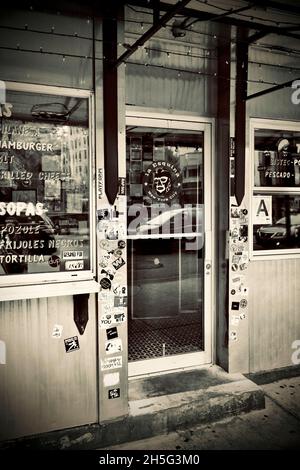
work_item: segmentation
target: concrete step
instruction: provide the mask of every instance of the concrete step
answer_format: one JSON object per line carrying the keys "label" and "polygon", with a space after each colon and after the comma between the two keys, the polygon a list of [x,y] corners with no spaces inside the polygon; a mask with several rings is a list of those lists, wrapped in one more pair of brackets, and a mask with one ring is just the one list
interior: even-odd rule
{"label": "concrete step", "polygon": [[217,421],[229,416],[247,412],[265,407],[265,400],[263,391],[259,386],[240,374],[228,374],[218,367],[213,366],[196,370],[178,372],[131,380],[129,384],[129,415],[121,420],[99,425],[95,424],[19,439],[13,442],[4,442],[2,448],[14,447],[32,449],[104,449],[110,446],[164,434],[193,425]]}
{"label": "concrete step", "polygon": [[230,416],[265,408],[265,399],[263,391],[254,383],[241,374],[228,374],[216,365],[195,370],[178,372],[132,380],[129,384],[129,416],[121,422],[107,424],[107,433],[103,434],[102,442],[100,448],[104,449],[114,443],[114,445],[159,435],[165,434],[197,424],[214,422]]}
{"label": "concrete step", "polygon": [[135,434],[138,439],[171,432],[192,425],[217,421],[227,417],[265,407],[264,392],[254,383],[240,374],[229,375],[217,366],[208,368],[136,380],[129,384],[129,395],[132,399],[129,404],[130,412],[128,419],[130,423],[130,434],[127,440],[133,440]]}

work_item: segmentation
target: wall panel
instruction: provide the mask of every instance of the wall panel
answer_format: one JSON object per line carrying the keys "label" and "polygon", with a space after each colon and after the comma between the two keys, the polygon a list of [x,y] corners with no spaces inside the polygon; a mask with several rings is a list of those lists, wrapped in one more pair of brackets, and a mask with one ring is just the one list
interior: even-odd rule
{"label": "wall panel", "polygon": [[[0,439],[5,439],[80,425],[97,421],[96,344],[95,297],[91,295],[89,301],[89,319],[84,335],[80,336],[73,320],[73,296],[46,298],[8,302],[0,302],[0,340],[6,343],[6,364],[0,364]],[[64,338],[79,336],[80,349],[69,353],[65,351]],[[53,324],[63,325],[62,339],[52,338]]]}
{"label": "wall panel", "polygon": [[291,357],[293,352],[292,345],[293,341],[300,338],[300,287],[299,283],[300,273],[300,259],[282,259],[280,260],[271,260],[251,261],[249,267],[249,285],[250,289],[249,296],[250,342],[250,371],[252,372],[288,366],[292,365]]}

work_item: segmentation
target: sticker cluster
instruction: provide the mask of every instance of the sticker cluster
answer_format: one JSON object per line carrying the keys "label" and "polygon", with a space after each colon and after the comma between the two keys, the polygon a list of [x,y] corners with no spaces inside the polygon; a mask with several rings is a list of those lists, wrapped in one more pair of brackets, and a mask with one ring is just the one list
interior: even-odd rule
{"label": "sticker cluster", "polygon": [[231,197],[230,212],[229,254],[229,262],[230,270],[229,279],[230,283],[229,300],[229,307],[230,311],[229,320],[229,337],[230,341],[238,341],[239,337],[238,335],[240,323],[246,319],[248,311],[248,297],[249,289],[247,286],[247,272],[249,260],[248,228],[249,224],[248,211],[244,205],[238,206],[236,202],[235,197]]}
{"label": "sticker cluster", "polygon": [[99,325],[104,351],[100,360],[103,377],[103,385],[105,389],[106,398],[110,400],[121,398],[120,379],[120,373],[124,365],[122,335],[122,329],[125,325],[127,318],[127,281],[126,258],[126,226],[122,222],[125,209],[121,207],[121,200],[120,195],[117,200],[117,205],[113,207],[103,208],[97,211],[97,221],[98,251],[99,255],[98,266],[100,289],[99,297],[100,307]]}

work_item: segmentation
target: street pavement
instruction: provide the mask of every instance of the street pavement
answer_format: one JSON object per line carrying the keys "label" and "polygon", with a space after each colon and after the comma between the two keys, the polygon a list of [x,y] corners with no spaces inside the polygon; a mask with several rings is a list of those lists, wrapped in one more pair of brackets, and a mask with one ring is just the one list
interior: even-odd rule
{"label": "street pavement", "polygon": [[261,410],[229,417],[220,421],[203,425],[190,427],[184,430],[179,429],[175,432],[165,435],[159,435],[152,438],[122,444],[105,448],[105,450],[257,450],[284,450],[290,449],[300,450],[300,377],[280,380],[266,385],[260,385],[266,395],[266,408]]}

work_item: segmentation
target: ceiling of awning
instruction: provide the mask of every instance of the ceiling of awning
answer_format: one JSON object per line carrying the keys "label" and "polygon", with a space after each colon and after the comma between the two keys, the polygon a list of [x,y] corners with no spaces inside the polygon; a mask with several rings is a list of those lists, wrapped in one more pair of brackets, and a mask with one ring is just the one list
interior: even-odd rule
{"label": "ceiling of awning", "polygon": [[[291,37],[296,40],[300,40],[300,4],[298,0],[254,0],[250,1],[242,0],[191,0],[187,5],[180,13],[179,17],[188,24],[187,18],[193,18],[200,22],[210,21],[243,26],[258,30],[264,30],[270,33],[277,33]],[[159,8],[162,13],[175,5],[179,0],[165,0],[161,2],[154,0],[130,0],[125,3],[141,8]]]}

